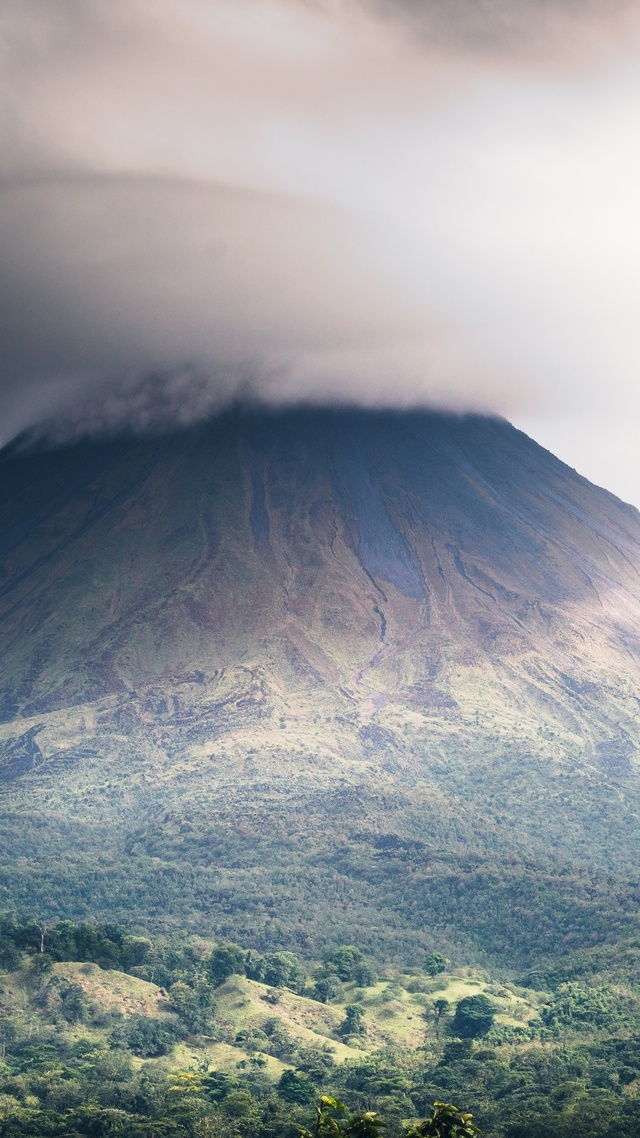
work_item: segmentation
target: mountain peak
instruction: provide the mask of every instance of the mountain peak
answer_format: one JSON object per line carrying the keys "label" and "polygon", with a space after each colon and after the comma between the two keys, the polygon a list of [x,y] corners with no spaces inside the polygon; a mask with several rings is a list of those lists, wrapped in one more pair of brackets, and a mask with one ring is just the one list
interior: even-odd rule
{"label": "mountain peak", "polygon": [[[93,859],[98,848],[127,849],[180,866],[222,867],[233,896],[248,866],[276,874],[282,847],[301,849],[305,824],[319,850],[327,817],[341,816],[350,841],[368,825],[375,861],[377,836],[424,844],[424,858],[487,857],[490,849],[549,866],[550,848],[562,863],[624,874],[635,862],[629,836],[637,800],[637,679],[640,654],[640,514],[586,481],[503,420],[467,415],[298,410],[278,413],[234,411],[195,431],[162,438],[127,439],[3,455],[0,467],[2,485],[0,611],[4,648],[0,672],[2,773],[11,817],[21,817],[20,849],[43,823],[62,858]],[[141,885],[141,912],[154,906]],[[602,813],[614,795],[616,820]],[[59,866],[50,888],[62,888]]]}

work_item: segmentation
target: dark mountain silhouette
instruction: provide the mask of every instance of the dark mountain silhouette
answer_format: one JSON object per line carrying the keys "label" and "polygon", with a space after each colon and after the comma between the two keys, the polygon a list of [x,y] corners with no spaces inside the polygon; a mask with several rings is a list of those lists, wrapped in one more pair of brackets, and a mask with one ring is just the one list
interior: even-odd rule
{"label": "dark mountain silhouette", "polygon": [[274,414],[237,411],[195,431],[162,438],[88,442],[57,450],[11,447],[0,459],[0,760],[6,841],[0,883],[0,903],[29,912],[142,916],[158,922],[176,919],[259,944],[301,945],[341,937],[417,953],[426,942],[522,960],[635,930],[640,673],[640,514],[584,479],[504,421],[474,416],[302,411]]}

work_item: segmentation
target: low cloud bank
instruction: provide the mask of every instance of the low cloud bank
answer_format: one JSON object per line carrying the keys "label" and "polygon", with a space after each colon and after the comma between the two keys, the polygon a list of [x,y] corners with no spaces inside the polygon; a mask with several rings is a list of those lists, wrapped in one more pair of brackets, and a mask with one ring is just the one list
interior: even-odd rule
{"label": "low cloud bank", "polygon": [[0,444],[33,425],[60,439],[78,433],[155,430],[194,422],[238,398],[278,404],[298,401],[487,410],[513,417],[587,409],[635,407],[639,355],[634,300],[640,281],[637,216],[640,166],[634,157],[640,121],[636,3],[527,0],[208,0],[59,0],[0,0],[0,340]]}

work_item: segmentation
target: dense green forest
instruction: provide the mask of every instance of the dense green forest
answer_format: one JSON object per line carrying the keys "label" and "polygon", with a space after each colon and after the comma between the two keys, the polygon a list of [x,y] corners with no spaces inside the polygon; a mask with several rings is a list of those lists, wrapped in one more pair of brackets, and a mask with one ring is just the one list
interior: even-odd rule
{"label": "dense green forest", "polygon": [[0,813],[0,906],[82,919],[91,915],[137,921],[169,932],[216,935],[266,950],[287,949],[320,956],[331,944],[354,940],[374,957],[418,964],[428,939],[435,939],[452,959],[524,968],[573,950],[638,935],[639,880],[559,855],[551,840],[545,857],[533,847],[526,852],[521,831],[518,849],[511,849],[484,817],[481,825],[473,815],[475,783],[470,777],[466,800],[426,811],[418,828],[415,810],[406,794],[381,796],[365,786],[339,787],[293,804],[289,797],[256,805],[250,787],[237,789],[241,827],[235,815],[218,816],[219,806],[212,799],[209,810],[167,811],[131,833],[110,822],[99,829],[53,812]]}
{"label": "dense green forest", "polygon": [[[196,936],[153,936],[139,928],[125,925],[18,919],[6,914],[0,925],[0,1135],[18,1138],[122,1135],[176,1138],[296,1138],[302,1130],[316,1136],[440,1138],[474,1136],[476,1124],[486,1138],[628,1138],[640,1131],[640,941],[580,951],[519,976],[493,975],[481,968],[453,967],[442,951],[427,952],[418,966],[380,964],[354,945],[333,945],[317,960],[285,950],[264,951]],[[434,1103],[454,1104],[461,1114],[440,1118]]]}

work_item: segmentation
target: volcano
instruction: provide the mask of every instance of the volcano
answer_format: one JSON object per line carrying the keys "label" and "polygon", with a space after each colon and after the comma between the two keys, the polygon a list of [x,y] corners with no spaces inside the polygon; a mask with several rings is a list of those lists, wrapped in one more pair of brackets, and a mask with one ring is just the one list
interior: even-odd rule
{"label": "volcano", "polygon": [[0,905],[35,914],[121,918],[207,930],[258,946],[314,948],[340,939],[411,958],[433,944],[460,958],[525,962],[636,932],[640,721],[640,514],[593,485],[503,420],[474,416],[303,410],[273,413],[235,410],[202,427],[170,436],[81,442],[53,449],[15,444],[0,457],[0,778],[3,787]]}

